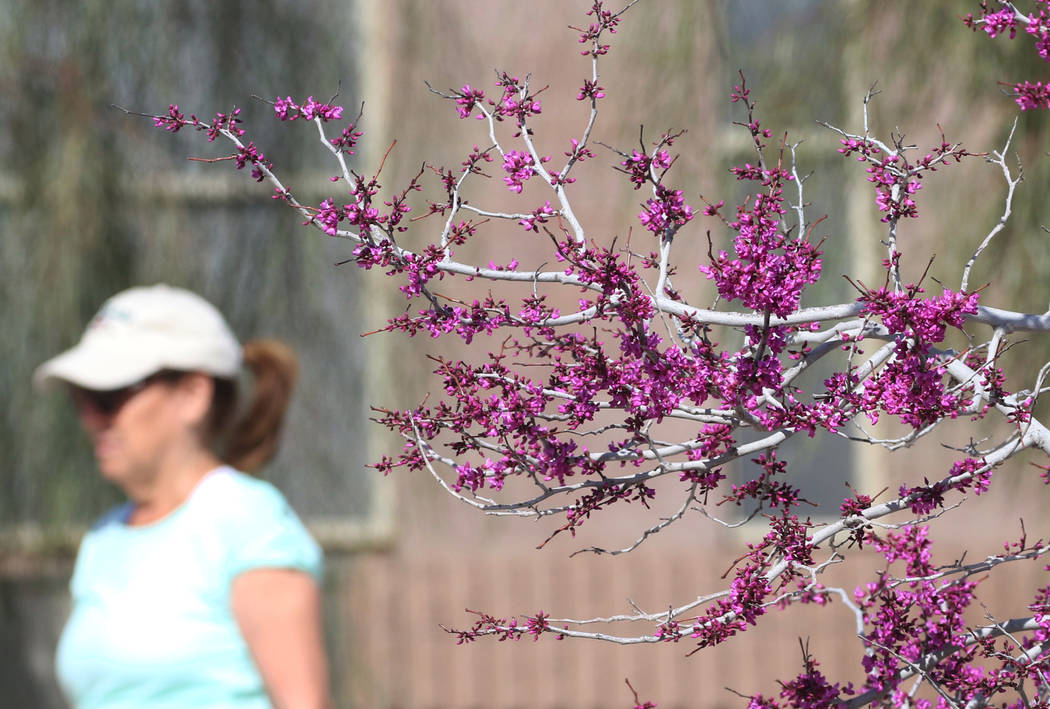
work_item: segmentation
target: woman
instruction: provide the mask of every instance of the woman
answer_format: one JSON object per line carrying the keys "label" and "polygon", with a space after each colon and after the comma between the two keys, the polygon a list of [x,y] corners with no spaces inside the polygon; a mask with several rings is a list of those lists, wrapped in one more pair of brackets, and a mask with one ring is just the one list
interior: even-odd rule
{"label": "woman", "polygon": [[[65,382],[92,444],[101,474],[123,490],[129,501],[104,515],[82,540],[72,581],[73,611],[59,644],[56,667],[63,689],[77,709],[176,707],[240,709],[271,707],[296,709],[328,706],[319,585],[322,560],[320,550],[274,486],[236,470],[253,471],[272,457],[297,370],[294,355],[279,342],[258,340],[241,347],[218,311],[202,298],[185,290],[159,285],[126,290],[109,299],[90,323],[79,345],[41,365],[34,378],[38,385],[50,381]],[[243,365],[252,373],[251,398],[242,408],[237,401],[237,377]]]}

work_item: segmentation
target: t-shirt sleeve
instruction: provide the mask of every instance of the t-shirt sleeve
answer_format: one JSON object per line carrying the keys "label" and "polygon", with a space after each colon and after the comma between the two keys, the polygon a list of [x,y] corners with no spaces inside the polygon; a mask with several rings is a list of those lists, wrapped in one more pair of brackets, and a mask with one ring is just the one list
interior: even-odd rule
{"label": "t-shirt sleeve", "polygon": [[231,583],[241,573],[255,569],[270,568],[294,569],[306,572],[320,582],[323,571],[323,556],[319,546],[280,492],[270,484],[260,481],[251,481],[255,483],[244,490],[243,495],[237,502],[235,512],[226,518],[229,543],[224,567],[227,582]]}

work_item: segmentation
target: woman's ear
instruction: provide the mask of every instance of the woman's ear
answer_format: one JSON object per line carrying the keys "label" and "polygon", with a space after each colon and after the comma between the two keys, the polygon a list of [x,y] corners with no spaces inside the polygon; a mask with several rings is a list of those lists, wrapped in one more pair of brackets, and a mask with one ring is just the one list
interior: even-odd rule
{"label": "woman's ear", "polygon": [[180,414],[187,425],[195,428],[202,427],[205,423],[211,408],[214,392],[214,381],[211,376],[203,373],[195,372],[187,374],[179,379],[176,386],[181,399],[180,406]]}

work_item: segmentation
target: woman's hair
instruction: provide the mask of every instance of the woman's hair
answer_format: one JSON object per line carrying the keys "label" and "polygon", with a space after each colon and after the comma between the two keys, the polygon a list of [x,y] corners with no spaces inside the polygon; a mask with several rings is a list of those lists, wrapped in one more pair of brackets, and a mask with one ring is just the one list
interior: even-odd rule
{"label": "woman's hair", "polygon": [[236,380],[215,378],[215,390],[206,430],[209,443],[225,463],[245,472],[254,472],[271,459],[277,450],[284,417],[298,374],[297,358],[290,348],[277,340],[262,339],[245,342],[243,349],[243,363],[251,373],[253,381],[250,401],[242,408],[238,406],[238,389]]}

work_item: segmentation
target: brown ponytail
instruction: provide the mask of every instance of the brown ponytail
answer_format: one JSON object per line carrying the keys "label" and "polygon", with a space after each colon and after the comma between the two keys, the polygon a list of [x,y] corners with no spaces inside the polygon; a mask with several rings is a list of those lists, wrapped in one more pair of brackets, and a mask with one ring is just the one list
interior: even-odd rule
{"label": "brown ponytail", "polygon": [[220,456],[224,462],[242,471],[253,472],[270,460],[276,453],[284,417],[298,374],[298,366],[295,354],[289,347],[276,340],[255,340],[245,343],[243,350],[244,363],[253,376],[252,398],[231,427],[229,423],[236,408],[236,383],[230,380],[217,380],[212,409],[211,428],[220,444]]}

